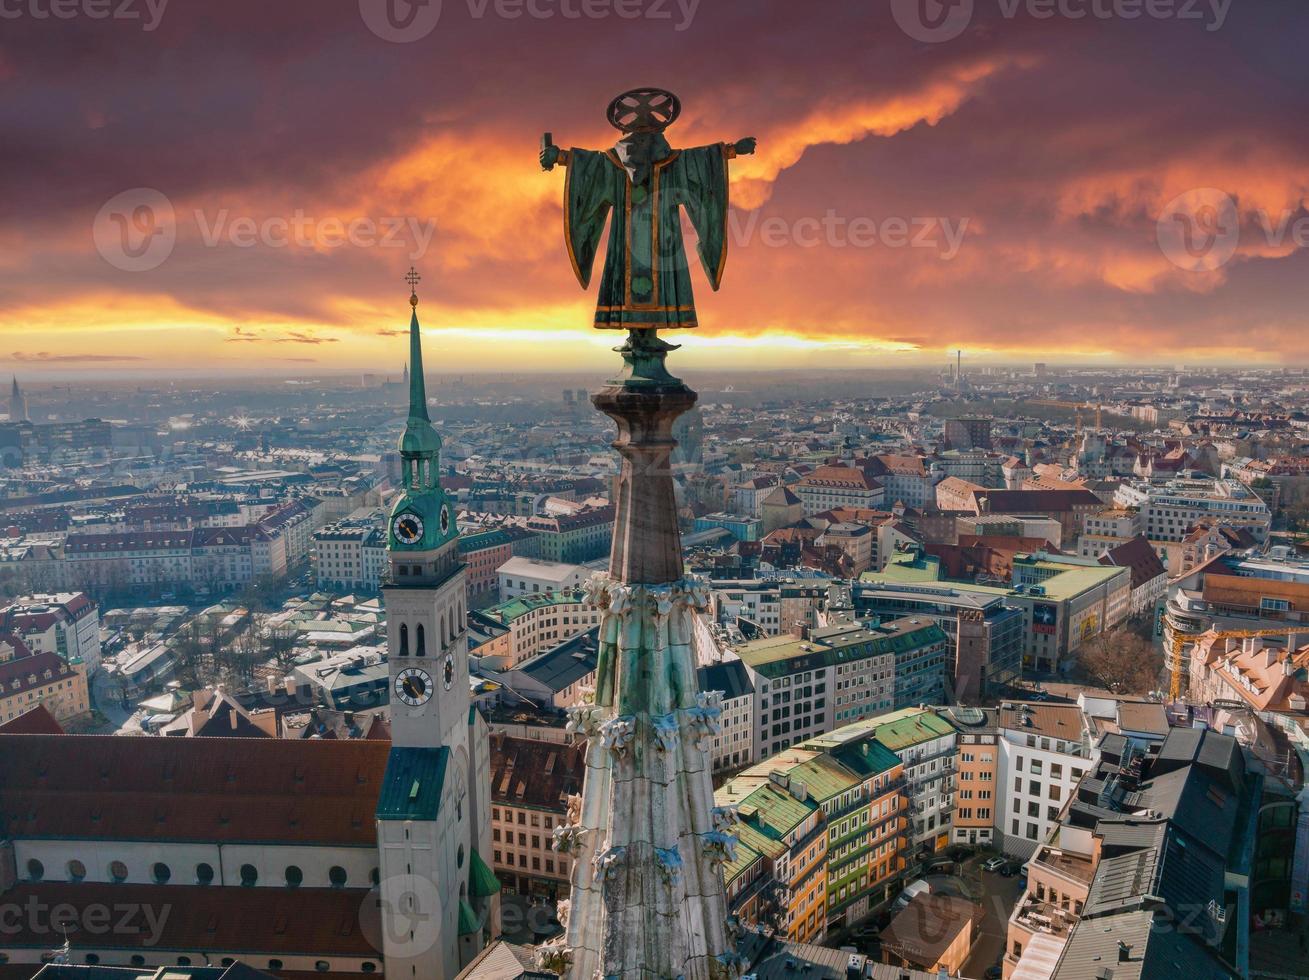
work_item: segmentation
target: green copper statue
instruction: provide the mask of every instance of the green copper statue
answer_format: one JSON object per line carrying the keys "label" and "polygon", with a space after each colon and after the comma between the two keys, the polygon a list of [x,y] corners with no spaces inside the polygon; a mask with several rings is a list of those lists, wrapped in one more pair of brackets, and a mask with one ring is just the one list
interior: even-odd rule
{"label": "green copper statue", "polygon": [[607,214],[613,212],[594,325],[598,328],[638,331],[668,328],[692,328],[698,326],[678,207],[685,207],[699,239],[698,253],[712,288],[718,290],[727,254],[728,160],[755,151],[755,138],[680,150],[672,149],[662,133],[680,115],[680,100],[670,92],[645,87],[624,93],[609,103],[608,121],[624,134],[613,148],[602,152],[575,148],[565,151],[554,145],[549,132],[543,136],[539,159],[545,171],[560,163],[568,168],[564,194],[565,239],[573,269],[582,287],[587,288]]}

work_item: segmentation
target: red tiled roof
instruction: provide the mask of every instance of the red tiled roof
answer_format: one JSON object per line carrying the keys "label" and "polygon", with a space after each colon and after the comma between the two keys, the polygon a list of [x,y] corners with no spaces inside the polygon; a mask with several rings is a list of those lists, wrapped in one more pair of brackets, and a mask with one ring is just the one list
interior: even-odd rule
{"label": "red tiled roof", "polygon": [[0,726],[0,734],[51,735],[63,735],[63,728],[44,705],[38,703],[35,707]]}
{"label": "red tiled roof", "polygon": [[0,822],[12,837],[105,839],[109,840],[294,841],[309,844],[376,846],[374,815],[390,745],[383,740],[312,740],[208,738],[126,738],[103,736],[0,735]]}
{"label": "red tiled roof", "polygon": [[[74,677],[74,670],[53,651],[22,656],[0,663],[0,694],[10,696],[28,689],[41,687],[60,679]],[[23,642],[12,636],[6,636],[4,641],[18,645]]]}
{"label": "red tiled roof", "polygon": [[[362,928],[370,916],[363,907],[370,893],[364,889],[328,889],[264,887],[230,887],[53,882],[21,883],[4,897],[17,908],[26,908],[32,901],[45,908],[69,909],[68,939],[74,945],[142,950],[149,961],[154,950],[161,961],[168,952],[228,953],[241,960],[241,954],[381,957]],[[50,949],[53,941],[40,919],[20,915],[13,922],[16,931],[5,935],[6,947]],[[114,928],[79,938],[79,922],[101,922],[103,909],[115,910]],[[259,967],[265,964],[247,956],[245,961]]]}
{"label": "red tiled roof", "polygon": [[1109,550],[1097,560],[1103,565],[1125,566],[1131,570],[1131,588],[1136,589],[1157,578],[1166,576],[1166,570],[1150,542],[1144,536],[1138,535],[1128,541]]}
{"label": "red tiled roof", "polygon": [[821,466],[800,481],[800,485],[805,486],[846,488],[855,489],[875,489],[879,484],[860,470],[848,467]]}

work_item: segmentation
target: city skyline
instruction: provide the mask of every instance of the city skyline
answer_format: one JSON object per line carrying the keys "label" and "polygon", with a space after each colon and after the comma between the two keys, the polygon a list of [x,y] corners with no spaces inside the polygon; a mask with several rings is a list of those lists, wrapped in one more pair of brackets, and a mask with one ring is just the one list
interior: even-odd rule
{"label": "city skyline", "polygon": [[[559,181],[541,173],[534,157],[543,124],[561,146],[607,146],[614,137],[597,108],[625,84],[683,78],[679,146],[758,136],[759,152],[734,165],[728,239],[732,265],[682,358],[698,369],[939,368],[960,347],[967,367],[1046,362],[1097,366],[1135,363],[1278,366],[1296,363],[1308,223],[1302,137],[1282,123],[1303,107],[1303,71],[1293,45],[1307,14],[1285,9],[1156,3],[1138,17],[1121,4],[975,3],[965,22],[915,23],[910,5],[773,5],[746,20],[724,4],[449,4],[417,9],[409,35],[396,36],[369,1],[334,11],[232,3],[217,11],[140,5],[140,19],[8,17],[0,55],[14,148],[0,174],[8,211],[0,221],[0,360],[24,379],[77,375],[395,373],[394,341],[404,329],[401,274],[412,262],[425,274],[425,331],[434,373],[603,370],[612,340],[585,327],[595,299],[560,272]],[[702,298],[710,289],[697,269],[692,282]]]}

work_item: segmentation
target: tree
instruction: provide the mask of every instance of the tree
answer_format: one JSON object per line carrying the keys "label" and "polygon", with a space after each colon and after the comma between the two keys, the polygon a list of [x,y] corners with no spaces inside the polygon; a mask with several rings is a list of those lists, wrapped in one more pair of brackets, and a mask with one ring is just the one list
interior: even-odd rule
{"label": "tree", "polygon": [[1078,663],[1085,674],[1112,693],[1142,695],[1157,688],[1163,667],[1163,655],[1148,639],[1127,629],[1120,629],[1098,635],[1085,642],[1078,651]]}

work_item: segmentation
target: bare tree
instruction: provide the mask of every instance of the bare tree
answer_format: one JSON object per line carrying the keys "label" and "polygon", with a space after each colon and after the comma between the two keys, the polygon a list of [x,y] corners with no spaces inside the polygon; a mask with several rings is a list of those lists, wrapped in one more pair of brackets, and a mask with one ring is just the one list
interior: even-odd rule
{"label": "bare tree", "polygon": [[1084,643],[1078,651],[1078,665],[1093,680],[1114,694],[1143,695],[1156,688],[1163,668],[1163,655],[1149,640],[1127,629],[1120,629],[1098,635]]}

